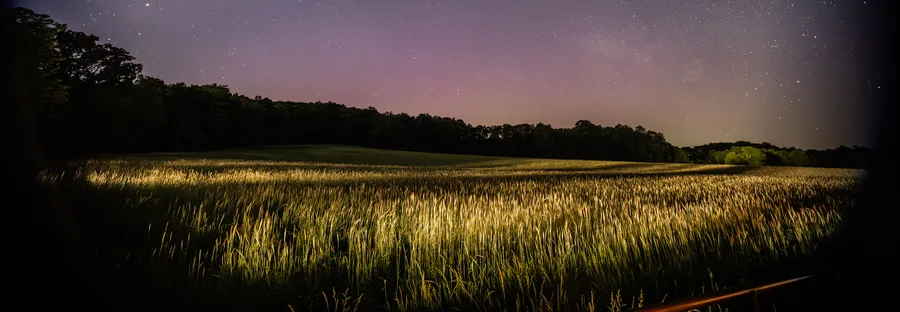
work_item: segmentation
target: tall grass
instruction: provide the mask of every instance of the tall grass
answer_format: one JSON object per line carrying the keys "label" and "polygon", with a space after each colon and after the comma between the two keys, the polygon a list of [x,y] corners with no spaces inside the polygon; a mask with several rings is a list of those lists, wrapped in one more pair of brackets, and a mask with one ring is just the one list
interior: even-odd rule
{"label": "tall grass", "polygon": [[[136,199],[121,209],[157,216],[147,220],[148,238],[158,242],[146,260],[180,267],[179,276],[206,290],[204,294],[294,308],[312,306],[334,310],[378,309],[399,311],[429,309],[595,310],[611,301],[620,309],[626,305],[621,297],[600,297],[623,289],[639,296],[642,302],[694,292],[688,285],[716,270],[719,277],[735,282],[780,261],[811,254],[839,228],[843,211],[853,208],[852,191],[861,181],[859,171],[809,168],[763,168],[737,174],[712,174],[708,171],[740,167],[657,164],[638,166],[610,162],[548,161],[481,167],[416,167],[349,165],[300,162],[210,160],[136,161],[93,161],[81,174],[97,191],[128,191]],[[238,289],[254,289],[265,295],[255,297]]]}

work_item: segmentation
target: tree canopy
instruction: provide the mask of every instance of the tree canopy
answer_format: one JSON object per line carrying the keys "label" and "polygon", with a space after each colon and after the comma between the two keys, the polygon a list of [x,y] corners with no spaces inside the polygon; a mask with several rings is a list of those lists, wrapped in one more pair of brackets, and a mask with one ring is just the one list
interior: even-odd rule
{"label": "tree canopy", "polygon": [[801,165],[829,163],[827,159],[854,158],[859,163],[866,158],[853,151],[821,154],[792,149],[784,150],[767,144],[753,145],[748,142],[724,143],[682,150],[669,143],[663,134],[640,126],[632,127],[625,125],[603,126],[579,119],[571,128],[555,128],[544,123],[514,125],[474,126],[459,119],[421,114],[414,116],[404,113],[380,112],[373,107],[357,108],[331,102],[304,103],[272,100],[259,96],[252,98],[233,92],[225,85],[188,85],[184,83],[167,83],[157,78],[142,75],[142,66],[124,49],[108,44],[100,44],[97,36],[71,30],[47,16],[22,8],[6,9],[16,16],[16,31],[29,55],[25,65],[29,70],[24,75],[40,140],[48,154],[59,159],[77,159],[101,154],[168,151],[193,151],[265,145],[292,144],[344,144],[400,150],[506,156],[664,162],[726,163],[751,165],[774,164]]}
{"label": "tree canopy", "polygon": [[874,150],[857,146],[851,148],[844,146],[835,149],[821,150],[804,150],[791,147],[783,148],[767,143],[754,143],[743,141],[729,143],[714,143],[693,147],[681,148],[694,163],[717,164],[742,164],[780,166],[804,166],[827,167],[856,168],[868,168],[874,156]]}

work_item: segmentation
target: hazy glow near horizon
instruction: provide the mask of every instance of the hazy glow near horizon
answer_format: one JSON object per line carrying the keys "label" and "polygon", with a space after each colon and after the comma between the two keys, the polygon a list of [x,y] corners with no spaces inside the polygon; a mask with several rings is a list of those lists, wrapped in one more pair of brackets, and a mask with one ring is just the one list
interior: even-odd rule
{"label": "hazy glow near horizon", "polygon": [[303,102],[332,101],[356,107],[372,106],[381,111],[423,113],[460,118],[472,124],[545,123],[558,127],[570,127],[581,118],[606,126],[620,123],[663,132],[671,143],[684,147],[712,142],[744,140],[805,148],[831,148],[840,145],[868,145],[874,115],[869,99],[885,82],[869,74],[877,64],[867,48],[869,37],[863,23],[872,10],[864,1],[542,1],[501,0],[481,1],[376,1],[372,0],[310,1],[183,0],[129,1],[72,0],[63,2],[25,1],[20,4],[130,51],[142,63],[146,74],[174,82],[225,84],[244,95]]}

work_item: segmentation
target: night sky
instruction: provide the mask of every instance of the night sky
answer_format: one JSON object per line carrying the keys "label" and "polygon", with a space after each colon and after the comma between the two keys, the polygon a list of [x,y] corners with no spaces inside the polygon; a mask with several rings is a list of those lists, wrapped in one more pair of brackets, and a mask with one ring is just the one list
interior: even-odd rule
{"label": "night sky", "polygon": [[661,131],[673,145],[690,146],[712,142],[745,140],[806,148],[832,148],[841,145],[870,145],[874,115],[870,97],[881,89],[883,79],[869,75],[877,61],[866,47],[871,39],[863,23],[873,10],[867,1],[736,0],[732,1],[466,0],[453,1],[305,0],[167,0],[149,1],[111,0],[21,1],[27,7],[128,50],[144,67],[145,74],[173,82],[196,84],[218,83],[251,97],[259,95],[275,100],[335,102],[362,108],[372,106],[382,111],[421,113],[460,118],[474,125],[545,123],[557,127],[571,127],[582,118],[608,127],[619,123]]}

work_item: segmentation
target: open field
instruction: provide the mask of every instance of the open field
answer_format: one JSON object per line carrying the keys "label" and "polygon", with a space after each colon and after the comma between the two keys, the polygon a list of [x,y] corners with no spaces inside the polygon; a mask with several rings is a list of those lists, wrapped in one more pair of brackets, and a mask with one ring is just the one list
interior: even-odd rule
{"label": "open field", "polygon": [[239,149],[192,153],[153,153],[124,157],[128,159],[146,160],[211,159],[264,160],[273,161],[298,161],[374,165],[432,166],[442,166],[459,165],[471,163],[498,161],[505,162],[517,162],[523,160],[512,158],[469,155],[446,154],[400,151],[337,145],[300,145],[298,146],[273,146],[250,149]]}
{"label": "open field", "polygon": [[[156,277],[168,283],[158,291],[191,295],[210,305],[305,309],[395,310],[448,309],[608,310],[611,293],[621,290],[628,306],[638,304],[630,299],[641,294],[644,305],[726,286],[738,286],[778,275],[778,268],[801,264],[840,228],[843,213],[854,206],[853,196],[863,179],[862,171],[838,169],[546,160],[413,153],[330,146],[309,146],[268,150],[236,151],[202,154],[159,154],[91,162],[79,175],[87,181],[87,187],[118,205],[107,217],[123,225],[115,234],[142,243],[143,249],[127,245],[109,253],[123,269],[154,267]],[[42,178],[51,183],[58,177],[47,175]]]}

